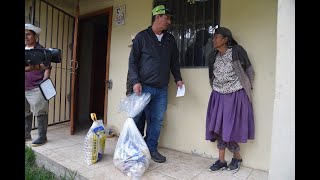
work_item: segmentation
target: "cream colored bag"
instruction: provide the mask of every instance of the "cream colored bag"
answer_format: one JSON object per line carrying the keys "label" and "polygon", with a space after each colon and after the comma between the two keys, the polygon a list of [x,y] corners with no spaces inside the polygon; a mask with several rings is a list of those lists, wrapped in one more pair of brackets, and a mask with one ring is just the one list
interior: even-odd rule
{"label": "cream colored bag", "polygon": [[85,160],[86,164],[91,165],[95,163],[101,159],[104,153],[105,146],[106,134],[105,129],[103,124],[103,120],[97,120],[96,115],[95,113],[91,113],[91,118],[93,121],[93,123],[88,132],[85,138],[84,147],[84,152]]}

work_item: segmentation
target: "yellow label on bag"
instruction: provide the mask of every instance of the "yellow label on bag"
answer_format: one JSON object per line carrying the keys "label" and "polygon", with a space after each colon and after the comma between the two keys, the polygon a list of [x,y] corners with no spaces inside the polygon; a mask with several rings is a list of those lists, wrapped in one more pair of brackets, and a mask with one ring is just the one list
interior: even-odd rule
{"label": "yellow label on bag", "polygon": [[97,154],[98,150],[98,136],[95,134],[93,134],[93,139],[92,154],[92,163],[98,162],[97,161],[98,157],[97,156],[98,152]]}
{"label": "yellow label on bag", "polygon": [[103,153],[105,146],[106,136],[107,135],[103,133],[103,134],[100,135],[100,142],[101,150]]}

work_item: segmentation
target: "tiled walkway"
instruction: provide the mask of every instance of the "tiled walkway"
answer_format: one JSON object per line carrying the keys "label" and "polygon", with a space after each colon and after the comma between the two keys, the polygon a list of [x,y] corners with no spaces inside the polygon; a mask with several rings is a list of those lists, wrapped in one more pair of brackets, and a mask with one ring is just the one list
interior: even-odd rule
{"label": "tiled walkway", "polygon": [[[104,180],[130,180],[130,178],[124,174],[113,165],[113,155],[117,141],[117,137],[107,138],[106,142],[105,153],[103,159],[95,164],[89,166],[84,161],[84,152],[83,150],[84,140],[87,130],[84,130],[74,135],[69,135],[69,131],[70,127],[69,122],[48,127],[48,141],[45,145],[33,148],[37,156],[37,163],[43,165],[48,169],[58,175],[64,175],[65,173],[76,174],[76,179]],[[209,180],[213,179],[220,180],[268,180],[268,172],[253,169],[242,166],[238,172],[234,174],[228,171],[212,172],[209,169],[210,165],[217,159],[209,159],[164,148],[159,148],[159,152],[167,157],[167,161],[164,163],[155,163],[152,159],[149,167],[143,176],[142,180],[171,180],[175,179],[188,180]],[[37,138],[37,130],[32,130],[32,138]],[[30,145],[31,141],[26,143]]]}

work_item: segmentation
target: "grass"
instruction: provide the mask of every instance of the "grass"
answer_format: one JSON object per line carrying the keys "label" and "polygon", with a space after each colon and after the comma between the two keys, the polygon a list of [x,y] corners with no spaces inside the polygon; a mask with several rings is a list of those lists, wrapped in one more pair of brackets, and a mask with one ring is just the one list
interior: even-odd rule
{"label": "grass", "polygon": [[[25,180],[56,180],[57,178],[54,173],[51,172],[45,169],[44,166],[40,167],[37,166],[35,162],[36,160],[36,156],[34,152],[31,147],[25,146]],[[59,179],[64,180],[71,180],[75,179],[77,172],[69,171],[69,172],[64,174],[64,176],[61,176],[61,174]]]}

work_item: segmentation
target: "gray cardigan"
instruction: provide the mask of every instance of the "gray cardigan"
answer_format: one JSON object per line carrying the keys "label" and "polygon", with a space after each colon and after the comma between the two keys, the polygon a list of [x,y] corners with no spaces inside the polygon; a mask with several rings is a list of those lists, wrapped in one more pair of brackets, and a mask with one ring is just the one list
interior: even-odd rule
{"label": "gray cardigan", "polygon": [[[232,46],[232,65],[234,69],[236,74],[239,78],[239,80],[241,85],[245,90],[247,94],[250,101],[251,103],[252,101],[251,92],[253,87],[252,85],[254,78],[255,73],[247,54],[247,53],[243,47],[239,45],[236,45]],[[219,51],[215,50],[210,53],[208,57],[209,63],[209,81],[211,88],[212,88],[214,76],[213,71],[214,66],[213,66],[215,62],[216,56],[218,52]]]}

